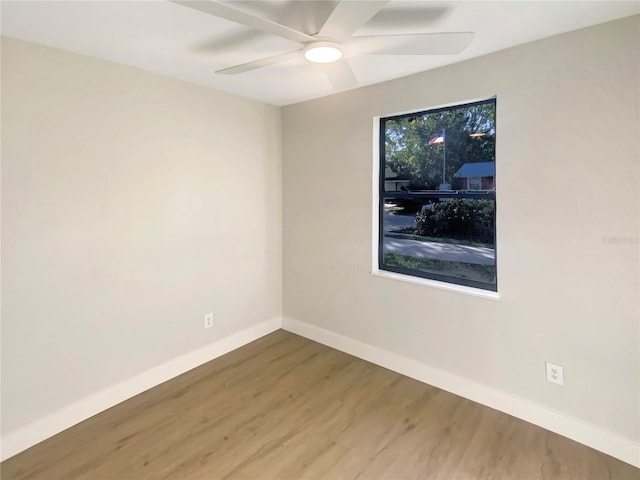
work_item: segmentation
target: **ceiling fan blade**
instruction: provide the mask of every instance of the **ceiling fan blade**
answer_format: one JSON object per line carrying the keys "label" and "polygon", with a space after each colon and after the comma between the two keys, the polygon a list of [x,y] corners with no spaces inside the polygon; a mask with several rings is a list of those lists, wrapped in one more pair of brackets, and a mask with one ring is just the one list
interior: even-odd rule
{"label": "ceiling fan blade", "polygon": [[238,74],[257,69],[295,58],[300,56],[301,49],[296,50],[272,56],[249,62],[215,71],[216,74],[220,74],[229,75]]}
{"label": "ceiling fan blade", "polygon": [[470,43],[474,36],[474,32],[452,32],[450,33],[434,33],[364,36],[352,37],[345,45],[349,52],[355,54],[407,55],[444,55],[461,53]]}
{"label": "ceiling fan blade", "polygon": [[278,36],[300,43],[306,43],[314,40],[314,37],[264,18],[258,17],[232,6],[209,0],[205,1],[183,0],[168,0],[174,3],[187,7],[231,21],[239,24],[254,28],[266,33]]}
{"label": "ceiling fan blade", "polygon": [[341,41],[350,37],[352,33],[365,24],[383,8],[388,2],[388,0],[378,0],[372,1],[369,0],[365,1],[341,1],[333,11],[319,32],[319,37],[326,37],[337,41]]}
{"label": "ceiling fan blade", "polygon": [[338,62],[330,64],[322,65],[326,76],[336,90],[345,90],[357,87],[358,83],[354,73],[349,64],[344,58]]}

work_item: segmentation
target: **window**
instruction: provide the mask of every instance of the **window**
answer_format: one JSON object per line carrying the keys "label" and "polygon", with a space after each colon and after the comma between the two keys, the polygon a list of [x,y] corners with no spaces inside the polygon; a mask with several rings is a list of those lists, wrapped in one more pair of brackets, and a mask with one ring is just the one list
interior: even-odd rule
{"label": "window", "polygon": [[469,177],[468,180],[468,185],[467,189],[470,190],[482,190],[482,186],[481,177]]}
{"label": "window", "polygon": [[378,266],[382,270],[493,291],[497,291],[495,214],[496,210],[495,167],[495,123],[496,101],[492,99],[380,119],[380,152]]}

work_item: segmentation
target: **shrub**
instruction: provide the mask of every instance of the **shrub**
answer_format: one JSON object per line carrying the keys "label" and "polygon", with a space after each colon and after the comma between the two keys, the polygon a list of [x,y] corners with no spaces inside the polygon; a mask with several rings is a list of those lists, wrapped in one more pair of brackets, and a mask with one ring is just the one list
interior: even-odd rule
{"label": "shrub", "polygon": [[448,238],[494,244],[494,227],[495,223],[494,212],[494,204],[492,200],[452,199],[428,204],[416,215],[417,234],[423,236]]}

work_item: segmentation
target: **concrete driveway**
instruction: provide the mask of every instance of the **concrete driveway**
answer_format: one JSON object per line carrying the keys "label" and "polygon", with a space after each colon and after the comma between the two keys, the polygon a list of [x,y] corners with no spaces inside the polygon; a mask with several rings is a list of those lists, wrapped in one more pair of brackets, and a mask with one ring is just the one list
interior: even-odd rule
{"label": "concrete driveway", "polygon": [[393,232],[404,228],[411,227],[416,228],[415,220],[416,216],[414,215],[388,214],[385,214],[384,219],[384,232]]}

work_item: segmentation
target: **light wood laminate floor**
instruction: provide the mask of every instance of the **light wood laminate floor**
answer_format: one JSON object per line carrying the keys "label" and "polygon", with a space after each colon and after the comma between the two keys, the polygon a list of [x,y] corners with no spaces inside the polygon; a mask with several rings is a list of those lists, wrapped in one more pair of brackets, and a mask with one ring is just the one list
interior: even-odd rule
{"label": "light wood laminate floor", "polygon": [[507,415],[292,334],[281,330],[124,402],[4,462],[0,466],[3,480],[24,479],[185,479],[520,479],[639,480],[640,470],[587,447]]}

